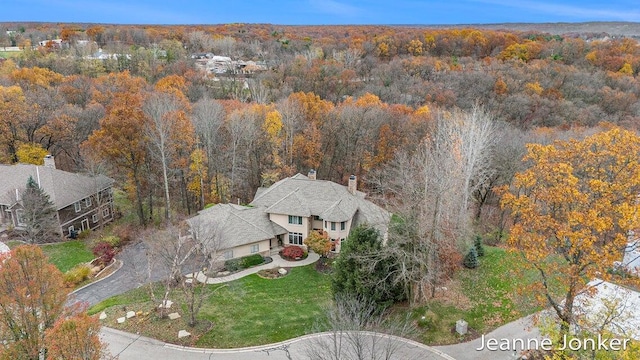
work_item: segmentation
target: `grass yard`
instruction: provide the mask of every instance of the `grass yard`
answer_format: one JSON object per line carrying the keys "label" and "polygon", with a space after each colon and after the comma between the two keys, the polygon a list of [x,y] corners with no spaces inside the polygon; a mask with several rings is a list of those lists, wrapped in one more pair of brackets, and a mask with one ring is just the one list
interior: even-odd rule
{"label": "grass yard", "polygon": [[[317,321],[323,319],[326,307],[331,301],[330,276],[318,273],[312,265],[303,267],[293,268],[288,275],[277,279],[264,279],[254,274],[229,283],[206,300],[199,317],[203,323],[212,325],[208,328],[191,329],[182,321],[189,315],[182,308],[176,308],[183,318],[178,320],[161,320],[154,316],[154,306],[149,300],[149,296],[146,289],[137,289],[122,295],[107,300],[91,308],[90,313],[96,313],[104,310],[108,315],[105,325],[143,334],[169,342],[178,343],[176,335],[179,326],[193,333],[191,343],[179,343],[185,345],[195,345],[201,347],[232,348],[272,343],[296,337],[312,331]],[[122,325],[116,324],[115,317],[124,316],[125,309],[152,313],[137,318]],[[180,293],[173,293],[171,299],[179,303]]]}
{"label": "grass yard", "polygon": [[456,279],[447,285],[447,290],[441,292],[427,305],[414,310],[412,314],[417,321],[421,330],[419,341],[429,344],[447,344],[467,340],[459,338],[452,330],[457,320],[463,319],[469,323],[469,328],[475,331],[470,336],[485,333],[508,322],[540,310],[534,299],[517,293],[517,289],[528,282],[532,273],[520,276],[519,265],[520,259],[518,255],[509,253],[500,248],[485,246],[486,255],[480,258],[480,266],[472,270],[464,268],[457,273]]}
{"label": "grass yard", "polygon": [[52,244],[42,245],[41,248],[44,253],[48,256],[51,263],[52,263],[60,270],[64,273],[78,264],[85,262],[91,261],[94,257],[91,251],[82,240],[74,240],[72,241],[68,241]]}

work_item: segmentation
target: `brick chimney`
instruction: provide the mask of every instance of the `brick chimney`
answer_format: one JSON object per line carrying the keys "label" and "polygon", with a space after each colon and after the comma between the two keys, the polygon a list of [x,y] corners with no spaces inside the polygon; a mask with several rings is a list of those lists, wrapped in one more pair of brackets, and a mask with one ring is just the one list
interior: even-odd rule
{"label": "brick chimney", "polygon": [[49,154],[44,157],[44,165],[45,167],[49,167],[54,169],[56,168],[54,156],[53,156]]}
{"label": "brick chimney", "polygon": [[349,178],[348,185],[348,191],[353,194],[355,195],[355,194],[357,190],[357,178],[355,175],[351,175]]}
{"label": "brick chimney", "polygon": [[312,180],[316,180],[316,171],[314,169],[310,169],[308,173],[308,178]]}

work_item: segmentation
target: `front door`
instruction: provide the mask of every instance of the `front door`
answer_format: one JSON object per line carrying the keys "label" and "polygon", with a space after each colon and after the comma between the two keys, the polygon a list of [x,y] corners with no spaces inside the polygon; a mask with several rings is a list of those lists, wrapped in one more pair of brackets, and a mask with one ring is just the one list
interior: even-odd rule
{"label": "front door", "polygon": [[81,223],[82,231],[85,231],[90,229],[89,226],[89,220],[87,219],[83,219]]}

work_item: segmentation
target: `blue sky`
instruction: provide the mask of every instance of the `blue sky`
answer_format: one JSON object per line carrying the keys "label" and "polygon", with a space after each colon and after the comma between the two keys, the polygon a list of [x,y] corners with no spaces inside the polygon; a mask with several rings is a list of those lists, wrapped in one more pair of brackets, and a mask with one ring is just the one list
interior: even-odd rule
{"label": "blue sky", "polygon": [[72,0],[0,0],[0,21],[78,22],[124,24],[214,24],[238,22],[243,23],[266,23],[287,25],[314,24],[477,24],[512,22],[573,22],[596,21],[623,21],[640,22],[640,2],[636,0],[598,1],[588,0],[535,1],[531,0],[458,0],[436,1],[404,0],[248,0],[96,0],[92,1]]}

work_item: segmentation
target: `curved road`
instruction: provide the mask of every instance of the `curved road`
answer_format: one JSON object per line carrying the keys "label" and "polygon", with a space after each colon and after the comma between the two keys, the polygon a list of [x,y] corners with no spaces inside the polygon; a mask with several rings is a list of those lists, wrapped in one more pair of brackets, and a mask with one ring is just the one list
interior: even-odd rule
{"label": "curved road", "polygon": [[[309,351],[318,350],[325,352],[332,344],[329,334],[325,333],[308,335],[276,344],[236,349],[209,349],[187,348],[175,345],[167,344],[157,340],[108,328],[102,328],[102,338],[108,345],[108,349],[113,356],[121,360],[160,359],[203,360],[213,359],[224,360],[290,360],[309,359]],[[384,359],[387,349],[391,355],[390,359],[456,360],[456,359],[428,346],[405,339],[370,334],[360,338],[365,343],[364,350],[371,349],[371,339],[375,337],[377,339],[375,348],[377,357]]]}

